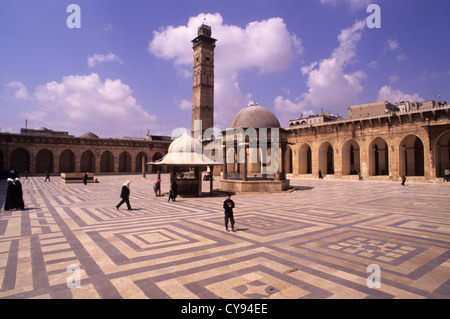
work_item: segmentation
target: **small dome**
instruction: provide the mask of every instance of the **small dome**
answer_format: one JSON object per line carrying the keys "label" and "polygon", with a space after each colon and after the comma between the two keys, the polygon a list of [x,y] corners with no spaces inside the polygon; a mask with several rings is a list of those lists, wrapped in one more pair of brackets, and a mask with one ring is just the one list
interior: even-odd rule
{"label": "small dome", "polygon": [[36,131],[49,132],[50,130],[44,127],[39,127],[35,129]]}
{"label": "small dome", "polygon": [[191,136],[188,131],[185,131],[182,135],[173,141],[170,145],[168,151],[168,153],[194,153],[195,151],[200,152],[203,150],[201,141],[198,140],[192,137]]}
{"label": "small dome", "polygon": [[269,110],[255,103],[247,106],[237,113],[233,120],[231,124],[231,128],[280,128],[281,126],[276,116]]}
{"label": "small dome", "polygon": [[86,133],[82,135],[81,134],[81,138],[100,139],[98,138],[100,137],[95,134],[91,132],[87,132],[89,133]]}

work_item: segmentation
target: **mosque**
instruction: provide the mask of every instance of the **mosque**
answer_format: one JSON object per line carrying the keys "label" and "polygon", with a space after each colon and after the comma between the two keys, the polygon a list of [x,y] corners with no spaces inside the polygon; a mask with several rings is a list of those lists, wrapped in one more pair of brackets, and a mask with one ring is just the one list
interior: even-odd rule
{"label": "mosque", "polygon": [[[316,178],[357,180],[360,174],[364,180],[399,181],[403,173],[411,182],[442,182],[445,169],[450,166],[450,109],[446,102],[434,102],[428,105],[410,104],[416,107],[393,107],[388,101],[349,108],[350,118],[346,119],[322,113],[315,118],[293,120],[288,127],[283,128],[275,115],[268,109],[255,103],[248,105],[236,114],[228,130],[222,132],[223,139],[207,138],[196,142],[193,137],[196,120],[202,122],[201,137],[210,128],[214,127],[214,52],[217,40],[212,37],[211,27],[203,24],[198,29],[198,36],[192,41],[194,54],[192,111],[192,134],[185,134],[173,142],[167,137],[148,137],[144,139],[103,139],[90,132],[78,137],[69,136],[67,132],[54,132],[45,128],[33,130],[22,130],[21,134],[0,133],[0,171],[12,169],[33,174],[73,172],[114,173],[139,173],[143,171],[166,171],[171,173],[171,178],[191,176],[196,179],[200,178],[201,172],[207,169],[215,175],[222,175],[221,190],[238,192],[255,191],[283,191],[289,188],[289,178]],[[187,153],[195,157],[194,162],[179,162],[180,154]],[[200,158],[193,155],[199,148],[203,154]],[[203,157],[206,149],[212,145],[212,151]]]}

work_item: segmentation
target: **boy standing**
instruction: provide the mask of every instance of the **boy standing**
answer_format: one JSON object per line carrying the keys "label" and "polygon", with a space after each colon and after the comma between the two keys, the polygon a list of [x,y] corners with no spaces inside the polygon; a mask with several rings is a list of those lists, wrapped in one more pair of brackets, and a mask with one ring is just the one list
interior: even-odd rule
{"label": "boy standing", "polygon": [[235,204],[232,199],[231,201],[231,196],[229,193],[226,195],[226,199],[224,202],[223,207],[225,210],[225,225],[226,231],[229,231],[228,226],[228,221],[230,220],[232,228],[232,231],[235,232],[234,226],[235,220],[234,222],[233,209],[235,206]]}

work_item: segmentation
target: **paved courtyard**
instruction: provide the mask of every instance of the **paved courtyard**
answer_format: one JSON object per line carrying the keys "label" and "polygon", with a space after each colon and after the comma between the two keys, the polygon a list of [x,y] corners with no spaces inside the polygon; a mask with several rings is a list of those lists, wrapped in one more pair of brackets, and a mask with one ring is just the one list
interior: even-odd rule
{"label": "paved courtyard", "polygon": [[[57,176],[45,184],[42,177],[33,177],[23,180],[25,211],[0,211],[0,298],[314,298],[450,298],[450,184],[408,184],[403,188],[399,182],[368,182],[301,179],[290,180],[297,189],[283,193],[234,195],[237,232],[226,232],[223,223],[222,195],[199,198],[178,198],[177,202],[167,202],[167,197],[154,197],[152,186],[155,176],[128,175],[124,176],[100,176],[99,184],[63,184]],[[127,179],[131,180],[131,203],[134,209],[128,212],[125,205],[118,211],[114,207],[119,201],[120,188]],[[0,180],[0,203],[4,202],[6,183]],[[377,268],[380,275],[380,288],[367,285],[376,283]],[[163,192],[168,190],[168,175],[163,177]]]}

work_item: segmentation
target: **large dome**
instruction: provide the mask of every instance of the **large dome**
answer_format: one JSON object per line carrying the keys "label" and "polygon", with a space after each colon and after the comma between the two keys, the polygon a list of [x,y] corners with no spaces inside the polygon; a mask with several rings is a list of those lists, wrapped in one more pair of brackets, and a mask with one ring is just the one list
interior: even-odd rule
{"label": "large dome", "polygon": [[281,127],[280,123],[275,115],[269,110],[255,103],[249,105],[237,113],[233,120],[231,124],[231,128],[279,128]]}

